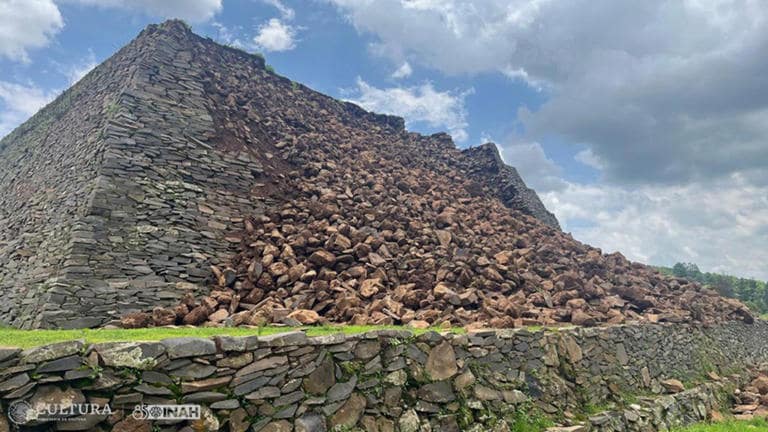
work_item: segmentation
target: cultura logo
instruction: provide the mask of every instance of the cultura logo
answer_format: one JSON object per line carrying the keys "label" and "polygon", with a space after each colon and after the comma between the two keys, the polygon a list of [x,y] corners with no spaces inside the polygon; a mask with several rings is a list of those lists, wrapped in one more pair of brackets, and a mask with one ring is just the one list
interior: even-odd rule
{"label": "cultura logo", "polygon": [[14,423],[18,425],[25,424],[32,420],[37,419],[37,413],[27,401],[17,401],[10,404],[8,411],[8,418]]}
{"label": "cultura logo", "polygon": [[27,401],[16,401],[9,404],[8,415],[9,419],[14,423],[20,425],[25,425],[35,421],[58,421],[81,420],[84,416],[93,415],[111,415],[112,411],[109,405],[87,404],[35,404],[34,406]]}

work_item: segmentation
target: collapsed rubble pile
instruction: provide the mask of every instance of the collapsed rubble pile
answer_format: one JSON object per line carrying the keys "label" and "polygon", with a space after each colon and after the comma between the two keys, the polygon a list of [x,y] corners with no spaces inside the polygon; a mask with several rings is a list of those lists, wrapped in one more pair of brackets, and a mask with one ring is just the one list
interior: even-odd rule
{"label": "collapsed rubble pile", "polygon": [[[667,322],[753,320],[745,305],[689,281],[660,274],[652,268],[626,260],[620,253],[607,254],[577,241],[554,226],[507,206],[488,180],[497,173],[478,154],[478,148],[459,152],[446,134],[423,136],[405,131],[395,118],[367,113],[352,104],[340,102],[245,63],[228,75],[210,73],[204,78],[207,92],[214,98],[210,109],[219,131],[218,143],[232,151],[249,151],[263,160],[263,167],[254,168],[255,187],[269,204],[267,212],[247,218],[240,233],[241,249],[228,266],[213,267],[213,287],[209,295],[198,300],[188,296],[179,306],[131,314],[121,320],[124,327],[179,324],[206,325],[261,325],[267,323],[310,324],[321,322],[364,324],[393,324],[509,327],[536,324],[572,323],[580,326],[631,321]],[[479,149],[499,157],[492,143]]]}
{"label": "collapsed rubble pile", "polygon": [[742,389],[736,389],[734,394],[735,404],[731,411],[737,419],[748,420],[754,417],[768,417],[768,369],[764,364],[753,380]]}
{"label": "collapsed rubble pile", "polygon": [[683,280],[664,277],[646,266],[628,262],[619,254],[604,255],[530,219],[481,198],[454,195],[455,185],[436,182],[423,195],[412,192],[428,179],[428,173],[414,173],[409,177],[392,167],[346,184],[332,181],[348,175],[328,170],[321,171],[315,179],[323,186],[301,183],[299,196],[276,207],[272,213],[247,221],[243,252],[234,259],[232,268],[216,269],[216,288],[197,304],[191,298],[168,315],[166,325],[180,321],[186,324],[219,323],[228,320],[230,325],[284,322],[287,317],[308,325],[323,321],[363,324],[469,325],[501,327],[568,322],[578,325],[594,325],[601,322],[621,323],[627,320],[666,321],[709,321],[751,317],[740,303]]}
{"label": "collapsed rubble pile", "polygon": [[527,216],[508,209],[495,200],[470,194],[471,182],[457,175],[442,176],[426,168],[404,166],[395,158],[368,150],[361,140],[350,144],[336,161],[320,159],[325,152],[316,146],[317,161],[286,176],[285,183],[294,194],[265,213],[245,221],[242,239],[243,251],[233,259],[231,268],[215,268],[215,289],[198,303],[191,297],[173,310],[158,308],[142,325],[187,324],[219,323],[256,325],[294,320],[306,325],[322,321],[359,324],[476,325],[499,327],[562,323],[589,325],[637,320],[682,322],[752,318],[740,302],[719,297],[715,292],[684,280],[664,276],[648,267],[630,262],[618,253],[607,255]]}

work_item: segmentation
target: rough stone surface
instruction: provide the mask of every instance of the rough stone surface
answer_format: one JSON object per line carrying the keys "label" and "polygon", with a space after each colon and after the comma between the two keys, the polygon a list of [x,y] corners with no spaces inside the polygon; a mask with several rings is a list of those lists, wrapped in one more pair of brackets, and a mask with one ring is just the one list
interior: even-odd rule
{"label": "rough stone surface", "polygon": [[327,431],[325,419],[321,415],[314,413],[309,413],[311,414],[306,414],[298,418],[294,424],[295,432],[325,432]]}
{"label": "rough stone surface", "polygon": [[33,348],[24,351],[20,354],[26,363],[37,363],[56,359],[72,355],[77,353],[83,349],[83,341],[79,340],[69,341],[61,342],[45,346]]}
{"label": "rough stone surface", "polygon": [[331,427],[336,429],[343,428],[351,428],[357,424],[366,406],[366,398],[360,394],[354,393],[349,398],[338,410],[332,417],[330,421]]}
{"label": "rough stone surface", "polygon": [[334,385],[336,384],[335,371],[334,362],[330,356],[325,356],[324,360],[319,364],[317,368],[306,377],[303,382],[303,386],[306,391],[313,394],[323,394]]}
{"label": "rough stone surface", "polygon": [[438,345],[430,351],[426,366],[426,370],[432,379],[437,380],[444,380],[453,377],[458,371],[455,354],[453,347],[447,341]]}
{"label": "rough stone surface", "polygon": [[168,356],[172,359],[176,358],[202,356],[216,353],[216,346],[214,340],[199,338],[173,338],[164,340],[163,343],[166,349]]}
{"label": "rough stone surface", "polygon": [[139,420],[130,415],[115,424],[112,430],[114,432],[149,432],[152,430],[152,426],[150,422],[145,420]]}

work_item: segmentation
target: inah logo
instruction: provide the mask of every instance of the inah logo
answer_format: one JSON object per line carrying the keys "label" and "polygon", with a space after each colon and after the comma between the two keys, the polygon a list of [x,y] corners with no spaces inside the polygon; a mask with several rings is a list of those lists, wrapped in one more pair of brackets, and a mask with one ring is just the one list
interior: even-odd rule
{"label": "inah logo", "polygon": [[200,418],[201,412],[201,406],[192,404],[180,405],[142,405],[136,405],[131,416],[138,420],[195,420]]}

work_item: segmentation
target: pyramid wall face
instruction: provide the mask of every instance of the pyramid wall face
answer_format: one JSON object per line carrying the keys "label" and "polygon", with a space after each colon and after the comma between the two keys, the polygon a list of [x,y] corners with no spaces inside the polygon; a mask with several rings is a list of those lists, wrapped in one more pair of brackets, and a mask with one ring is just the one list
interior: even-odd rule
{"label": "pyramid wall face", "polygon": [[[92,200],[105,146],[101,138],[106,122],[107,115],[115,106],[115,97],[128,80],[131,68],[119,69],[116,61],[110,60],[85,78],[0,142],[0,292],[4,298],[0,305],[0,322],[26,327],[41,325],[40,312],[59,309],[56,303],[65,301],[52,288],[50,305],[44,298],[43,293],[54,284],[60,274],[60,270],[75,265],[69,258],[73,248],[72,238],[81,235],[81,231],[88,223],[84,220]],[[127,65],[136,53],[127,48],[114,57]]]}
{"label": "pyramid wall face", "polygon": [[[226,238],[241,227],[244,216],[258,213],[261,202],[251,196],[250,189],[255,181],[252,169],[254,163],[248,155],[216,150],[214,142],[215,132],[213,122],[196,67],[190,63],[192,54],[186,41],[177,39],[183,32],[174,33],[172,38],[160,28],[156,33],[145,36],[145,52],[130,87],[118,99],[119,108],[106,133],[107,151],[104,158],[101,178],[91,210],[93,236],[97,242],[94,248],[86,244],[81,255],[88,256],[91,273],[87,276],[96,283],[100,300],[105,300],[108,308],[100,308],[99,317],[105,312],[116,317],[133,310],[145,310],[157,305],[177,303],[184,292],[201,293],[212,264],[220,264],[234,252],[239,241]],[[88,307],[87,299],[79,307]]]}
{"label": "pyramid wall face", "polygon": [[[62,122],[54,125],[58,138],[40,147],[38,136],[10,137],[2,142],[22,149],[11,154],[35,151],[35,159],[23,161],[17,166],[2,160],[12,174],[23,178],[20,185],[1,191],[2,199],[13,202],[24,196],[18,192],[49,184],[55,189],[47,195],[38,190],[32,202],[15,202],[22,212],[2,214],[14,228],[1,230],[6,244],[0,255],[3,270],[0,288],[12,300],[4,303],[0,321],[19,327],[91,327],[128,312],[177,302],[184,293],[201,291],[211,266],[230,256],[237,245],[225,238],[242,224],[243,215],[258,214],[259,202],[249,199],[250,187],[254,183],[253,162],[246,154],[230,154],[215,149],[210,141],[215,136],[214,127],[195,69],[189,64],[191,53],[182,48],[183,41],[161,28],[143,37],[110,60],[115,65],[86,79],[96,81],[111,75],[124,86],[104,89],[102,94],[83,96]],[[66,123],[80,127],[68,134]],[[38,170],[41,163],[47,163],[51,169]],[[106,100],[102,111],[93,107]],[[17,249],[31,257],[21,257]]]}
{"label": "pyramid wall face", "polygon": [[240,247],[238,233],[245,217],[256,216],[272,203],[264,185],[280,194],[281,163],[275,155],[281,141],[301,139],[309,142],[319,133],[339,140],[355,136],[355,129],[380,130],[384,137],[420,142],[419,148],[438,158],[446,156],[506,204],[556,227],[557,221],[513,170],[502,163],[496,151],[460,152],[446,134],[427,136],[406,132],[401,118],[369,113],[354,105],[338,101],[267,72],[262,59],[218,45],[192,34],[182,23],[173,21],[145,29],[140,36],[0,143],[0,292],[6,300],[0,305],[0,322],[22,328],[98,326],[131,311],[176,304],[185,293],[205,293],[211,265],[224,264]]}

